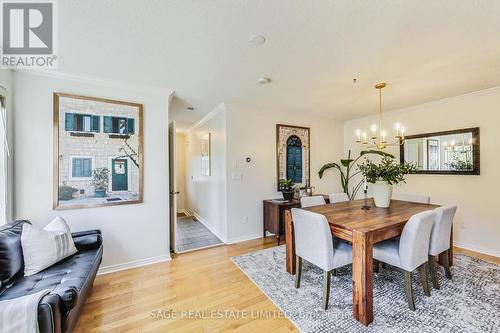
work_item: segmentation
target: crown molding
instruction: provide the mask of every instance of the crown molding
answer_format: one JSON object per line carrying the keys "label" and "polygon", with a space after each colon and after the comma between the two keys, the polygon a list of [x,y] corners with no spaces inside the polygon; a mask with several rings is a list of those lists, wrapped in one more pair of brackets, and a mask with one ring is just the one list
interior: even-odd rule
{"label": "crown molding", "polygon": [[[459,100],[467,98],[472,97],[491,94],[496,93],[500,93],[500,86],[496,86],[481,90],[475,91],[453,96],[443,98],[422,103],[396,109],[384,111],[384,115],[391,114],[403,113],[414,110],[419,109],[430,107],[447,103],[452,102],[455,100]],[[348,123],[352,121],[361,121],[370,119],[378,115],[372,115],[356,118],[348,119],[344,121],[344,124]]]}
{"label": "crown molding", "polygon": [[123,90],[146,93],[161,96],[170,96],[174,89],[163,88],[158,86],[151,86],[134,84],[124,81],[114,80],[110,80],[70,73],[61,72],[49,70],[12,70],[16,75],[21,74],[32,75],[51,78],[78,82],[93,85],[119,89]]}
{"label": "crown molding", "polygon": [[189,132],[199,126],[200,126],[208,121],[224,110],[226,110],[226,106],[224,102],[222,102],[210,112],[197,122],[184,131],[185,133]]}

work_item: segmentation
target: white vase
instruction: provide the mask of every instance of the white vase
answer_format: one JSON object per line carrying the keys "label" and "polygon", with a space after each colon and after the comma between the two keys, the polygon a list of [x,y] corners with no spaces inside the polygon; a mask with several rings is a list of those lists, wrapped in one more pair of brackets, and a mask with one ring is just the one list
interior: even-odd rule
{"label": "white vase", "polygon": [[389,185],[387,181],[375,181],[377,182],[372,185],[372,191],[374,199],[375,204],[376,206],[381,208],[385,208],[389,207],[392,195],[393,186]]}

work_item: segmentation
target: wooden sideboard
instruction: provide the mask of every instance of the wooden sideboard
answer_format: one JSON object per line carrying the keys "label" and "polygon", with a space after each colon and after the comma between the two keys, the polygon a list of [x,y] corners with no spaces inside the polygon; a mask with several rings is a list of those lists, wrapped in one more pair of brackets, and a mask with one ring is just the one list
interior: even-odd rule
{"label": "wooden sideboard", "polygon": [[[263,201],[263,237],[266,237],[266,231],[268,231],[273,234],[274,234],[277,239],[278,245],[280,244],[281,237],[285,232],[285,211],[294,208],[300,208],[300,200],[296,199],[289,201],[282,199],[269,199]],[[329,203],[329,199],[327,195],[323,195],[326,202]],[[316,195],[321,195],[323,194],[313,194]]]}

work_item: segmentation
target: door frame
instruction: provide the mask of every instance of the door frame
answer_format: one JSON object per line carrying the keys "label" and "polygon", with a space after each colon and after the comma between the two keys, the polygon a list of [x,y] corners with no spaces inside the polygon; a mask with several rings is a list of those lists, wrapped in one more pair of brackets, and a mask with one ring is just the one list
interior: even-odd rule
{"label": "door frame", "polygon": [[177,217],[177,196],[179,193],[177,189],[177,184],[176,161],[177,157],[176,148],[176,121],[171,121],[168,125],[168,143],[167,147],[168,161],[169,189],[169,226],[170,244],[170,248],[172,252],[177,253],[176,241]]}

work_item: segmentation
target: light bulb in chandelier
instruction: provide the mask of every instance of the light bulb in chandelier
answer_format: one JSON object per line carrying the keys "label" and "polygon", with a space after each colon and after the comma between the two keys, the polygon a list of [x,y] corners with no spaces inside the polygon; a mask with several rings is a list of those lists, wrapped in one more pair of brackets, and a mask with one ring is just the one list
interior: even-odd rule
{"label": "light bulb in chandelier", "polygon": [[377,127],[374,123],[371,127],[371,130],[372,134],[371,139],[376,139],[377,137]]}

